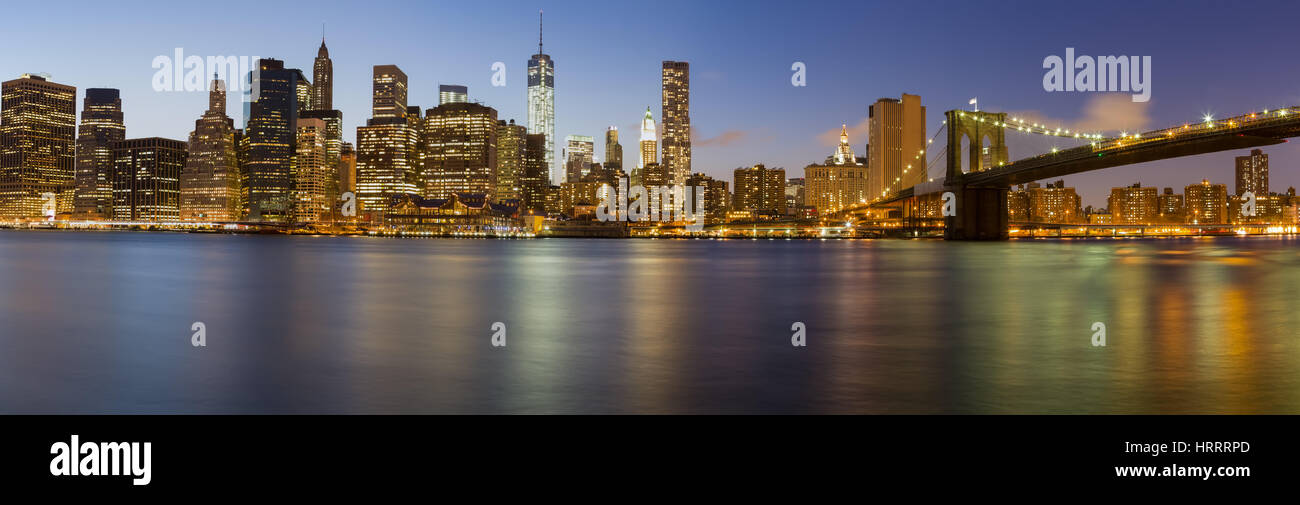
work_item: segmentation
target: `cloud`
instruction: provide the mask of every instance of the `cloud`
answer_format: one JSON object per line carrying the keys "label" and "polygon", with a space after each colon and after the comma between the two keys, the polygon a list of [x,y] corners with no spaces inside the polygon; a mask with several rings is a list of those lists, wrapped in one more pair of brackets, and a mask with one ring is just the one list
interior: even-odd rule
{"label": "cloud", "polygon": [[[865,144],[868,134],[869,119],[864,119],[859,123],[848,126],[847,129],[850,144]],[[840,142],[841,128],[835,127],[820,133],[817,137],[819,144],[829,146],[837,146]]]}
{"label": "cloud", "polygon": [[749,133],[743,130],[727,130],[716,136],[708,138],[701,138],[697,137],[691,140],[694,146],[718,146],[720,147],[727,146],[741,142],[749,136]]}
{"label": "cloud", "polygon": [[1101,132],[1107,135],[1120,132],[1136,132],[1152,128],[1152,120],[1149,113],[1149,107],[1152,102],[1132,102],[1130,95],[1122,93],[1106,93],[1092,96],[1084,105],[1081,118],[1074,120],[1064,120],[1047,117],[1037,111],[1011,112],[1008,116],[1023,118],[1028,122],[1042,124],[1082,132]]}

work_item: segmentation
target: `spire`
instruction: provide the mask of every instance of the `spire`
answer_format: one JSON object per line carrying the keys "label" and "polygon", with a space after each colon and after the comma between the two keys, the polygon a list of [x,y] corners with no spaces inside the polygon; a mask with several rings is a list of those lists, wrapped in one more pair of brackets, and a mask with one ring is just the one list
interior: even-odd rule
{"label": "spire", "polygon": [[841,144],[848,144],[848,137],[846,128],[846,124],[842,124],[841,140]]}
{"label": "spire", "polygon": [[544,54],[542,41],[543,39],[542,34],[543,36],[543,11],[539,9],[539,49],[538,54]]}

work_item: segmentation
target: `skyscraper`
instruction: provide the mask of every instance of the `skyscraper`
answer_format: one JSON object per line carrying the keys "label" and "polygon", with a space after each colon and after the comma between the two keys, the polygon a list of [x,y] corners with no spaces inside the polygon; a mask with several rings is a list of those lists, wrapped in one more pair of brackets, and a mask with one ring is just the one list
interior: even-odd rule
{"label": "skyscraper", "polygon": [[366,212],[376,219],[381,219],[388,210],[394,197],[417,193],[420,166],[419,131],[408,117],[406,76],[396,65],[378,65],[373,67],[372,117],[365,125],[357,128],[356,178],[357,198]]}
{"label": "skyscraper", "polygon": [[235,221],[241,219],[240,188],[240,169],[233,121],[226,113],[227,94],[224,81],[214,78],[209,94],[209,107],[195,123],[195,128],[189,136],[186,162],[182,171],[180,184],[181,196],[179,214],[181,220],[210,221]]}
{"label": "skyscraper", "polygon": [[248,106],[246,134],[250,140],[246,174],[248,219],[255,221],[286,221],[291,219],[292,160],[296,144],[295,139],[299,109],[300,87],[298,83],[301,72],[295,69],[284,69],[282,60],[260,59],[258,71],[252,73],[253,88],[260,91]]}
{"label": "skyscraper", "polygon": [[79,218],[106,219],[111,218],[112,192],[111,178],[113,163],[112,143],[126,138],[119,90],[104,88],[88,88],[84,99],[80,125],[78,130],[77,145],[74,211]]}
{"label": "skyscraper", "polygon": [[623,169],[623,152],[621,144],[619,142],[619,132],[616,126],[611,126],[606,130],[605,143],[605,158],[604,167],[608,170],[615,173]]}
{"label": "skyscraper", "polygon": [[594,140],[591,136],[577,135],[570,135],[566,137],[565,160],[565,182],[577,182],[590,172],[594,154]]}
{"label": "skyscraper", "polygon": [[664,61],[662,65],[662,163],[667,167],[674,185],[682,185],[691,174],[691,131],[689,111],[689,66],[688,62]]}
{"label": "skyscraper", "polygon": [[642,122],[640,144],[640,156],[637,168],[641,169],[650,164],[654,163],[658,163],[657,152],[657,141],[655,123],[649,107],[648,106]]}
{"label": "skyscraper", "polygon": [[516,125],[512,118],[508,124],[504,121],[498,121],[497,134],[497,171],[495,197],[498,201],[521,199],[521,186],[524,170],[527,130],[523,125]]}
{"label": "skyscraper", "polygon": [[377,65],[373,67],[372,117],[376,119],[387,118],[405,118],[407,114],[408,80],[406,74],[395,65]]}
{"label": "skyscraper", "polygon": [[530,134],[525,136],[525,144],[523,174],[520,182],[522,206],[521,213],[525,210],[530,211],[535,215],[545,215],[548,191],[550,187],[549,168],[545,160],[547,137],[543,134]]}
{"label": "skyscraper", "polygon": [[467,87],[462,85],[439,85],[439,105],[451,103],[459,103],[468,102]]}
{"label": "skyscraper", "polygon": [[333,188],[330,182],[333,172],[327,169],[326,138],[327,122],[318,118],[299,119],[296,140],[297,144],[294,160],[293,214],[295,222],[318,222],[329,219],[332,201],[329,196],[329,191]]}
{"label": "skyscraper", "polygon": [[13,219],[43,217],[47,194],[54,195],[56,212],[70,212],[73,208],[75,165],[76,87],[50,82],[45,77],[23,74],[20,78],[0,83],[0,218]]}
{"label": "skyscraper", "polygon": [[925,107],[921,105],[921,97],[904,93],[902,99],[882,98],[869,107],[868,198],[880,197],[885,190],[898,190],[913,186],[928,179],[925,165],[907,167],[920,151],[926,149]]}
{"label": "skyscraper", "polygon": [[187,144],[183,141],[155,137],[120,141],[113,144],[114,157],[113,194],[113,219],[119,221],[146,222],[177,221],[180,215],[180,178],[187,159]]}
{"label": "skyscraper", "polygon": [[322,41],[314,62],[313,75],[314,81],[312,105],[314,110],[328,110],[333,109],[332,94],[332,85],[333,69],[331,60],[323,36]]}
{"label": "skyscraper", "polygon": [[1260,149],[1253,149],[1248,156],[1235,157],[1235,195],[1240,196],[1250,190],[1256,197],[1269,195],[1269,180],[1268,155],[1263,153]]}
{"label": "skyscraper", "polygon": [[539,41],[538,52],[528,62],[528,107],[527,128],[530,133],[546,135],[546,145],[545,158],[549,173],[547,181],[555,181],[560,174],[555,166],[554,145],[556,141],[554,120],[555,116],[554,93],[554,84],[555,64],[551,57],[543,52],[541,25],[541,14],[539,10]]}
{"label": "skyscraper", "polygon": [[453,194],[464,193],[482,194],[492,199],[496,184],[498,137],[497,110],[477,103],[461,102],[441,105],[427,111],[421,139],[425,151],[424,170],[425,186],[422,194],[427,198],[450,198]]}

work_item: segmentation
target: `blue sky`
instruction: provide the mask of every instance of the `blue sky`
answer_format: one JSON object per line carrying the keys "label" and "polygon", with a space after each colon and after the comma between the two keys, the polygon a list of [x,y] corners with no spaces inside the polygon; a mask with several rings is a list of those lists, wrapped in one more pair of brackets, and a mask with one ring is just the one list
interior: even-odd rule
{"label": "blue sky", "polygon": [[[28,41],[0,53],[0,78],[45,71],[56,81],[76,86],[121,88],[129,136],[185,137],[207,104],[203,93],[157,93],[151,88],[153,58],[183,47],[186,54],[276,57],[310,74],[323,23],[335,68],[335,106],[344,112],[346,139],[368,118],[371,65],[396,63],[410,76],[410,103],[426,108],[436,105],[438,84],[467,84],[472,98],[499,109],[500,117],[525,122],[526,59],[537,50],[537,9],[546,10],[546,52],[556,60],[557,137],[587,134],[601,139],[609,124],[623,129],[625,152],[634,152],[639,119],[648,104],[659,119],[659,65],[668,58],[692,63],[692,119],[696,137],[694,170],[731,180],[731,169],[759,162],[785,167],[792,178],[831,152],[832,132],[843,122],[853,128],[852,144],[860,154],[867,139],[861,125],[873,100],[908,93],[920,95],[929,112],[928,132],[936,132],[944,110],[966,107],[968,98],[979,97],[981,108],[1030,115],[1066,125],[1113,126],[1115,131],[1133,123],[1152,129],[1192,121],[1209,112],[1220,116],[1300,103],[1300,61],[1294,55],[1294,36],[1285,23],[1298,17],[1300,7],[1283,2],[997,2],[911,1],[906,2],[728,1],[585,2],[263,1],[255,2],[68,2],[57,4],[26,2],[6,6],[10,22],[0,29],[8,40]],[[1064,54],[1066,46],[1087,55],[1140,55],[1153,57],[1152,100],[1124,107],[1095,93],[1048,93],[1042,87],[1044,57]],[[1103,205],[1110,187],[1138,182],[1179,188],[1203,178],[1232,185],[1231,152],[1113,169],[1066,178],[1092,205]],[[1274,191],[1300,184],[1300,151],[1291,143],[1269,148]],[[1040,153],[1057,144],[1047,139],[1011,137],[1012,159]],[[791,64],[799,60],[807,65],[807,87],[790,86]],[[492,63],[506,63],[507,87],[491,87]],[[238,118],[240,109],[232,99],[230,114]]]}

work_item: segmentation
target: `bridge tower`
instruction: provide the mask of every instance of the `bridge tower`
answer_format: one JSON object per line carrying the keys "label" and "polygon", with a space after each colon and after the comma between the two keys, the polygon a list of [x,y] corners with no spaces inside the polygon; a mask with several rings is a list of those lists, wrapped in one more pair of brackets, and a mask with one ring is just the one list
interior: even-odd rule
{"label": "bridge tower", "polygon": [[[1004,129],[1007,113],[979,112],[952,110],[946,112],[947,142],[947,161],[944,189],[956,195],[955,215],[945,217],[945,240],[1006,240],[1008,236],[1008,186],[972,186],[964,182],[965,174],[962,169],[964,153],[969,161],[970,172],[978,172],[992,169],[1009,162]],[[963,139],[969,140],[969,150],[963,153],[961,145]]]}

